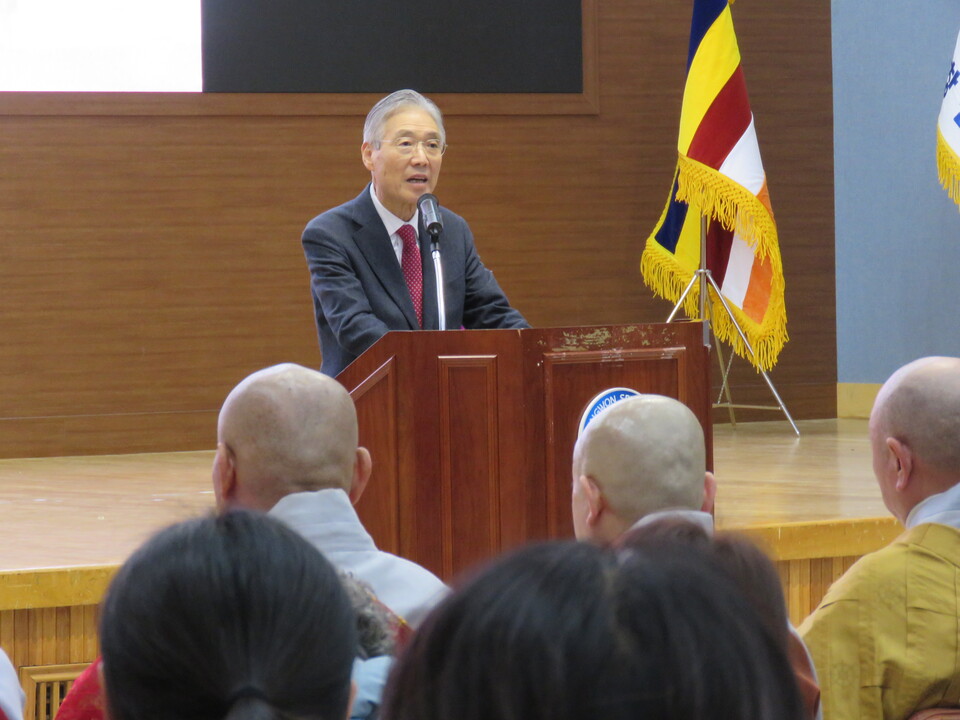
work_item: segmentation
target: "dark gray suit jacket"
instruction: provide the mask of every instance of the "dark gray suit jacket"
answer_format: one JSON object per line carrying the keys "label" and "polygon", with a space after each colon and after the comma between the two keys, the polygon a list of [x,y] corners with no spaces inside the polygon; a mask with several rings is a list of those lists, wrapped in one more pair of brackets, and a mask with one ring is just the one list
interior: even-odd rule
{"label": "dark gray suit jacket", "polygon": [[[304,252],[310,271],[315,313],[322,356],[321,372],[333,377],[389,330],[418,330],[415,310],[389,237],[372,201],[368,185],[357,198],[318,216],[308,223],[302,236]],[[469,328],[524,328],[529,326],[521,314],[512,308],[493,275],[480,261],[469,226],[461,217],[441,207],[444,228],[439,241],[444,279],[446,327],[450,329]],[[428,235],[420,224],[419,238],[423,267],[423,329],[439,329],[435,277]]]}

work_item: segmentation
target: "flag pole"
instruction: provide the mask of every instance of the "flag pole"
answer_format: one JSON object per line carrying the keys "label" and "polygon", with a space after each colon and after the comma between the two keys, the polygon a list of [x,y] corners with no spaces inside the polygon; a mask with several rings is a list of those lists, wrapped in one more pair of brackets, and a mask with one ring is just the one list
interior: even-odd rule
{"label": "flag pole", "polygon": [[[731,352],[729,360],[725,360],[721,342],[714,331],[715,347],[722,378],[721,387],[715,402],[716,407],[720,407],[725,394],[726,398],[726,404],[731,426],[736,429],[736,420],[734,410],[732,406],[733,402],[732,396],[729,384],[727,381],[735,353]],[[707,310],[711,319],[712,317],[712,311],[707,304]]]}
{"label": "flag pole", "polygon": [[[711,346],[710,339],[711,324],[708,319],[707,312],[708,279],[706,273],[702,273],[700,281],[699,314],[703,322],[703,344],[709,351]],[[707,218],[706,214],[701,214],[700,233],[700,266],[703,270],[707,269],[706,247],[707,227]]]}
{"label": "flag pole", "polygon": [[[756,352],[740,325],[707,266],[706,257],[706,250],[708,218],[706,214],[701,213],[700,240],[700,265],[691,278],[667,319],[668,323],[673,321],[680,309],[686,297],[698,281],[700,285],[699,314],[703,327],[704,347],[711,348],[710,335],[712,324],[706,301],[708,291],[708,287],[712,287],[723,308],[750,354],[756,359]],[[778,406],[739,404],[733,403],[728,380],[729,367],[725,367],[721,360],[720,365],[722,377],[721,393],[717,401],[713,403],[713,408],[726,407],[730,413],[732,423],[735,427],[734,409],[781,410],[795,433],[799,438],[800,432],[797,426],[767,372],[763,369],[759,369]],[[727,396],[727,402],[719,402],[725,391]],[[720,343],[718,338],[718,359],[720,359],[719,350]]]}

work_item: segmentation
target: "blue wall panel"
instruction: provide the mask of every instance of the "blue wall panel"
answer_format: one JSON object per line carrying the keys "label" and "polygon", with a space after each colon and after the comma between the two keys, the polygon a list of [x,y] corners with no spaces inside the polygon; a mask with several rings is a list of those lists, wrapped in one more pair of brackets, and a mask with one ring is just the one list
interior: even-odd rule
{"label": "blue wall panel", "polygon": [[935,131],[943,87],[960,27],[960,4],[954,0],[925,0],[918,2],[834,0],[832,4],[833,57],[838,381],[842,383],[881,383],[895,368],[919,356],[931,354],[960,355],[960,334],[956,320],[960,282],[960,212],[938,183],[935,156]]}

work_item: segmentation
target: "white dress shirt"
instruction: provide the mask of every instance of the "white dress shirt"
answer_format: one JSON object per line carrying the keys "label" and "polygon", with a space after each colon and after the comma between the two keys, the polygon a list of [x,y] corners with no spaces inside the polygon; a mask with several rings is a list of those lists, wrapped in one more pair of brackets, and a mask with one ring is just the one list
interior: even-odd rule
{"label": "white dress shirt", "polygon": [[401,227],[408,224],[412,226],[419,240],[419,207],[409,221],[405,221],[395,215],[391,212],[382,204],[377,196],[372,183],[370,184],[370,193],[374,206],[386,229],[399,264],[402,264],[402,259],[403,241],[397,232]]}

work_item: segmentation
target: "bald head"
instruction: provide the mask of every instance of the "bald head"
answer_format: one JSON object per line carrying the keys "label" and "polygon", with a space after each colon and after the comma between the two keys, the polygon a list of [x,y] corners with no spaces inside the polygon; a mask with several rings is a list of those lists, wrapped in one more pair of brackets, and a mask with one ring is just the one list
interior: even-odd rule
{"label": "bald head", "polygon": [[288,493],[331,488],[339,488],[349,492],[353,480],[358,450],[358,429],[355,407],[347,391],[336,380],[296,364],[283,364],[264,369],[247,377],[230,392],[221,409],[218,425],[218,457],[214,472],[216,487],[219,462],[229,460],[233,465],[239,493],[237,503],[266,511]]}
{"label": "bald head", "polygon": [[645,515],[664,509],[701,509],[704,499],[706,473],[704,435],[700,423],[689,408],[673,398],[647,394],[619,401],[596,417],[587,427],[575,446],[573,462],[575,526],[577,522],[577,485],[579,477],[589,478],[603,496],[607,505],[625,529]]}
{"label": "bald head", "polygon": [[899,517],[904,509],[892,507],[890,503],[904,505],[903,498],[897,499],[892,491],[898,461],[901,475],[905,460],[898,453],[909,452],[909,464],[917,482],[911,488],[913,497],[908,497],[906,505],[911,506],[927,495],[942,491],[960,481],[960,358],[946,357],[925,357],[910,363],[897,370],[882,387],[876,398],[870,419],[870,432],[874,455],[874,468],[889,508]]}

